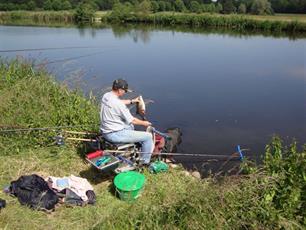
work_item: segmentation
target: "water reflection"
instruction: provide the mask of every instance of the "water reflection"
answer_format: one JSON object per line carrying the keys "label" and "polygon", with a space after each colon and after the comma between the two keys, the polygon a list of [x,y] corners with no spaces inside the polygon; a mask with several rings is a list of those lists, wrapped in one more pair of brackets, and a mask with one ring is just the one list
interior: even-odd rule
{"label": "water reflection", "polygon": [[[119,38],[127,36],[132,38],[136,42],[139,40],[144,43],[150,41],[150,36],[152,36],[152,32],[157,31],[167,31],[167,32],[171,31],[173,36],[178,32],[200,34],[217,34],[225,37],[229,36],[231,37],[244,38],[246,39],[255,35],[259,35],[265,37],[284,38],[288,38],[291,40],[301,39],[306,38],[306,33],[289,33],[281,32],[259,31],[237,31],[226,28],[215,28],[205,27],[207,28],[199,27],[177,26],[164,26],[156,25],[126,24],[124,25],[119,24],[111,26],[114,36]],[[106,28],[109,26],[107,25],[96,25],[96,28]]]}
{"label": "water reflection", "polygon": [[112,25],[104,23],[88,24],[75,24],[67,22],[54,22],[50,21],[46,22],[38,22],[34,20],[29,19],[25,20],[20,20],[0,21],[0,25],[10,25],[17,26],[15,25],[26,26],[38,26],[59,27],[78,28],[80,36],[86,36],[88,35],[94,38],[96,35],[97,30],[106,29],[112,29],[114,36],[119,38],[121,37],[128,36],[137,42],[138,40],[145,43],[150,41],[150,37],[153,31],[172,31],[173,36],[178,32],[200,34],[217,34],[223,36],[228,36],[242,38],[247,38],[250,36],[258,35],[266,37],[283,38],[288,38],[291,40],[302,39],[306,38],[306,33],[292,33],[277,31],[272,32],[268,31],[247,30],[239,31],[232,29],[224,28],[202,27],[193,27],[180,25],[166,26],[162,25],[146,24],[114,24]]}
{"label": "water reflection", "polygon": [[135,43],[136,43],[139,41],[140,41],[145,44],[149,42],[151,34],[150,34],[153,30],[148,27],[142,27],[139,29],[137,29],[131,25],[127,26],[118,25],[114,25],[113,27],[112,25],[112,31],[115,37],[117,38],[121,38],[128,37],[132,38]]}

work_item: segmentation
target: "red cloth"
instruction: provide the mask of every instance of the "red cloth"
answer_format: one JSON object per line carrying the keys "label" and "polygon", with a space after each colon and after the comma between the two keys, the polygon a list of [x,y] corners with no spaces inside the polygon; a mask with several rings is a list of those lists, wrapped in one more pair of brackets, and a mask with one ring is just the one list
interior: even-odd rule
{"label": "red cloth", "polygon": [[153,151],[153,154],[157,154],[161,152],[165,145],[165,139],[161,136],[157,134],[155,134],[155,147]]}

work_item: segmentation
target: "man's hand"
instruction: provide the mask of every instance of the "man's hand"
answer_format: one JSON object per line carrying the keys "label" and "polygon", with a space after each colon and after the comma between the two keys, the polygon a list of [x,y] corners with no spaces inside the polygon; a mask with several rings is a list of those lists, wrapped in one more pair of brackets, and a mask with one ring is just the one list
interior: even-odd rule
{"label": "man's hand", "polygon": [[124,99],[120,100],[124,103],[123,104],[127,105],[134,104],[140,102],[139,97],[135,97],[134,99]]}
{"label": "man's hand", "polygon": [[122,99],[121,101],[126,105],[134,104],[140,102],[140,101],[139,97],[137,97],[133,99]]}
{"label": "man's hand", "polygon": [[133,104],[135,103],[139,103],[140,101],[139,96],[131,100]]}
{"label": "man's hand", "polygon": [[149,126],[153,126],[151,125],[153,124],[148,121],[143,121],[143,126],[148,127]]}

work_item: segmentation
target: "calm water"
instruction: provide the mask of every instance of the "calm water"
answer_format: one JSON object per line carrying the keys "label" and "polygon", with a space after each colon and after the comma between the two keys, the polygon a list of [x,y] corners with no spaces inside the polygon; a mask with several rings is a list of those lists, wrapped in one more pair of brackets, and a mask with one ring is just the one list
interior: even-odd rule
{"label": "calm water", "polygon": [[235,151],[234,147],[239,144],[244,148],[250,148],[252,154],[262,153],[265,145],[275,132],[288,141],[295,137],[300,143],[306,142],[306,39],[293,40],[285,37],[280,38],[258,35],[237,36],[224,33],[196,33],[154,29],[119,29],[113,28],[93,29],[27,27],[0,26],[0,50],[33,48],[90,46],[90,48],[23,52],[0,53],[2,57],[13,57],[17,55],[38,60],[36,63],[74,58],[46,65],[60,81],[64,81],[72,87],[82,88],[86,92],[92,91],[97,95],[101,95],[102,90],[111,85],[114,78],[121,77],[127,79],[132,88],[147,98],[154,100],[147,110],[148,118],[161,130],[170,127],[180,127],[183,132],[183,142],[179,150],[187,152],[222,154]]}

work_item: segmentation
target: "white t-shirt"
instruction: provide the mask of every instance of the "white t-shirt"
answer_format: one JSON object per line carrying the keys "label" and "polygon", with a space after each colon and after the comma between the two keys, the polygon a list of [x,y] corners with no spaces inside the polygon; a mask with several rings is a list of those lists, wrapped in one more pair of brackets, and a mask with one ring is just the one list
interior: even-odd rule
{"label": "white t-shirt", "polygon": [[101,122],[100,129],[102,133],[109,133],[111,132],[123,130],[127,125],[130,125],[134,118],[125,104],[111,91],[111,92],[106,93],[102,98],[101,104],[100,117]]}

